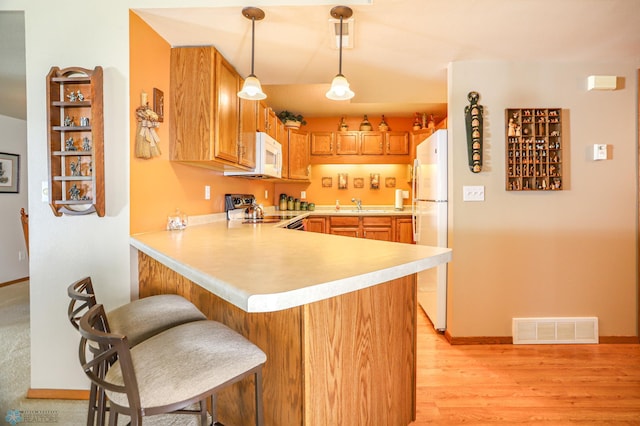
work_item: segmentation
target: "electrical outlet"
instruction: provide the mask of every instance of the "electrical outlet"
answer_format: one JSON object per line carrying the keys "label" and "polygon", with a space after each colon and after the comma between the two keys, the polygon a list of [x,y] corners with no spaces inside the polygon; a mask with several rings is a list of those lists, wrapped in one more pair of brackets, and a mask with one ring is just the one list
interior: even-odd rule
{"label": "electrical outlet", "polygon": [[205,188],[204,196],[205,200],[210,200],[211,196],[210,190],[211,190],[210,186],[208,185],[206,185]]}
{"label": "electrical outlet", "polygon": [[24,251],[20,250],[19,249],[18,256],[18,260],[21,261],[25,260],[26,256],[26,253]]}
{"label": "electrical outlet", "polygon": [[269,198],[269,194],[267,189],[265,189],[264,194],[264,198],[267,199]]}
{"label": "electrical outlet", "polygon": [[607,145],[605,144],[594,144],[593,147],[593,160],[607,160]]}
{"label": "electrical outlet", "polygon": [[306,191],[301,191],[301,198],[302,200],[306,199]]}
{"label": "electrical outlet", "polygon": [[484,194],[485,186],[463,186],[463,201],[484,201]]}

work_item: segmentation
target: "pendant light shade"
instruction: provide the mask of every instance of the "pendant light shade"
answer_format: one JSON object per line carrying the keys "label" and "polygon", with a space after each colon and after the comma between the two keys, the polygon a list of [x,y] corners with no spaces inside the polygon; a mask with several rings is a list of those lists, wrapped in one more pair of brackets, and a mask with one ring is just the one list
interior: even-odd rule
{"label": "pendant light shade", "polygon": [[261,100],[267,97],[265,93],[262,90],[260,82],[254,73],[254,55],[255,33],[255,21],[264,19],[265,14],[261,9],[253,7],[247,7],[242,10],[242,15],[248,19],[251,19],[252,23],[251,61],[251,73],[245,80],[242,88],[240,92],[238,92],[238,97],[249,100]]}
{"label": "pendant light shade", "polygon": [[349,18],[352,16],[352,12],[351,8],[344,6],[336,6],[331,10],[330,15],[336,19],[340,19],[339,55],[339,71],[332,81],[331,87],[326,94],[326,97],[332,100],[348,100],[354,97],[354,93],[350,88],[349,82],[342,73],[342,63],[343,21],[344,18]]}

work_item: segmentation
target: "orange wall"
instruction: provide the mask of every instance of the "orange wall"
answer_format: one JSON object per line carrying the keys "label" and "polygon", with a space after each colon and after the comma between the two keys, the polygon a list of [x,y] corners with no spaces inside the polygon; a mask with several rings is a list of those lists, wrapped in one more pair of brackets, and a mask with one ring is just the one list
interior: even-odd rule
{"label": "orange wall", "polygon": [[[306,191],[307,200],[318,205],[334,205],[336,200],[340,200],[341,205],[352,205],[351,198],[360,198],[365,205],[394,205],[396,189],[410,190],[411,185],[408,179],[408,165],[396,164],[334,164],[330,165],[311,165],[311,184],[276,184],[275,191],[276,196],[283,193],[299,198],[302,190]],[[333,131],[338,129],[341,117],[319,117],[305,118],[307,124],[301,129],[308,132],[319,131]],[[391,131],[410,131],[413,122],[413,118],[384,117]],[[358,130],[363,117],[345,117],[345,121],[348,125],[350,130]],[[348,173],[348,189],[337,189],[338,173]],[[370,189],[370,177],[371,173],[378,173],[380,177],[380,189]],[[368,119],[375,131],[382,117],[369,115]],[[322,187],[322,177],[332,177],[332,187]],[[354,178],[364,178],[364,188],[354,188]],[[386,187],[387,178],[395,178],[395,187]],[[410,199],[404,200],[405,205],[410,205]]]}
{"label": "orange wall", "polygon": [[[271,205],[274,184],[269,182],[253,181],[241,178],[224,177],[221,172],[185,165],[169,161],[169,118],[171,111],[169,100],[169,90],[170,45],[134,13],[130,11],[130,101],[131,121],[130,206],[130,234],[165,229],[167,216],[178,208],[189,215],[199,215],[217,212],[224,212],[224,194],[229,192],[254,193],[264,205]],[[164,121],[157,130],[160,140],[161,156],[150,159],[139,159],[135,157],[135,141],[136,121],[133,113],[140,103],[140,95],[143,90],[149,94],[149,103],[153,102],[152,93],[154,87],[163,91],[165,96],[165,114]],[[204,185],[211,186],[211,200],[204,200]],[[269,200],[264,199],[264,190],[269,190]]]}

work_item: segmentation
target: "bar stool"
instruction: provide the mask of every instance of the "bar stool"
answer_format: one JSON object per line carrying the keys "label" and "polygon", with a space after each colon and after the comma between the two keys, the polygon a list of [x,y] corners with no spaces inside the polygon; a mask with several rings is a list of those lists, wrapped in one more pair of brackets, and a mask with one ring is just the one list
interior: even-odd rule
{"label": "bar stool", "polygon": [[[267,359],[265,353],[242,336],[221,323],[213,321],[197,321],[176,326],[131,347],[126,336],[109,332],[109,324],[103,306],[98,304],[89,309],[79,322],[79,329],[81,336],[79,351],[80,362],[87,376],[98,387],[104,389],[110,403],[109,425],[115,426],[119,414],[128,415],[132,426],[142,425],[143,417],[166,413],[184,413],[186,407],[195,403],[200,403],[200,410],[194,412],[200,414],[202,426],[207,425],[206,402],[211,399],[213,425],[217,423],[214,393],[253,374],[255,387],[255,422],[257,426],[262,426],[264,422],[262,399],[262,368]],[[104,376],[97,374],[105,360],[111,366]]]}
{"label": "bar stool", "polygon": [[[128,345],[133,346],[161,332],[176,326],[186,323],[206,320],[206,316],[189,301],[178,295],[155,295],[128,303],[108,312],[108,318],[111,332],[128,336]],[[86,277],[71,284],[67,290],[70,300],[68,307],[68,317],[74,328],[79,329],[79,320],[88,310],[97,304],[92,282],[90,277]],[[105,414],[108,410],[103,390],[91,383],[87,425],[104,425]],[[105,375],[109,365],[104,363],[95,373]]]}

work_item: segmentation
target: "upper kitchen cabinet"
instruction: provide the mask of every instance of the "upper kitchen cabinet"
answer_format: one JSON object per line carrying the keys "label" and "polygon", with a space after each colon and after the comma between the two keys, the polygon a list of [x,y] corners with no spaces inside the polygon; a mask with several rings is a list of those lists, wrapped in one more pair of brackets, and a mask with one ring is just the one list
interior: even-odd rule
{"label": "upper kitchen cabinet", "polygon": [[309,135],[307,132],[296,129],[289,129],[288,133],[289,135],[288,140],[289,144],[288,149],[288,179],[295,180],[310,180],[310,167],[309,144]]}
{"label": "upper kitchen cabinet", "polygon": [[401,164],[410,163],[410,148],[409,133],[401,131],[338,131],[334,132],[312,132],[311,137],[311,164],[343,164],[347,163],[360,164]]}
{"label": "upper kitchen cabinet", "polygon": [[239,132],[238,163],[252,169],[256,167],[256,142],[257,120],[258,102],[251,100],[239,99],[240,114],[239,125],[240,125]]}
{"label": "upper kitchen cabinet", "polygon": [[226,165],[244,169],[252,168],[249,164],[255,164],[255,155],[251,161],[249,147],[242,153],[242,148],[240,134],[240,103],[237,95],[240,85],[241,79],[235,69],[211,46],[200,46],[196,47],[180,47],[171,49],[170,64],[170,97],[171,107],[170,122],[171,160],[185,162],[197,166],[223,169]]}

